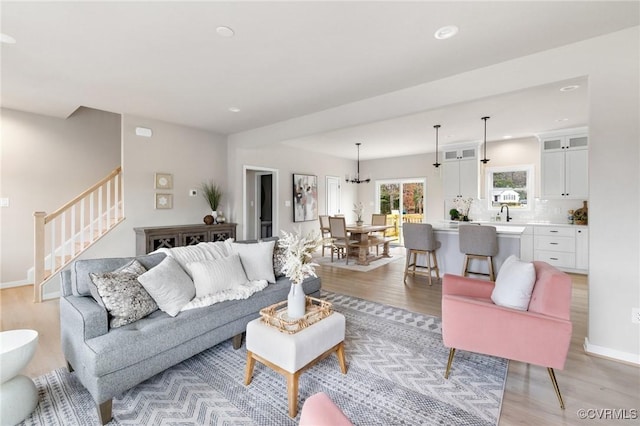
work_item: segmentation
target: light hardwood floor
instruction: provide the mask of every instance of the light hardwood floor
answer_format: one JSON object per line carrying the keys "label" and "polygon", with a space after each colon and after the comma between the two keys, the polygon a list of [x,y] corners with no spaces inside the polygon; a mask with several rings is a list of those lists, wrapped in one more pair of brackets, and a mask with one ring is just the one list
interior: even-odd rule
{"label": "light hardwood floor", "polygon": [[[517,362],[510,362],[500,421],[500,425],[619,424],[640,424],[640,420],[579,420],[577,412],[581,409],[613,409],[640,410],[640,368],[584,354],[583,345],[587,329],[587,277],[573,274],[573,298],[572,307],[573,335],[569,356],[564,371],[555,371],[565,402],[566,410],[560,409],[546,369]],[[409,278],[405,286],[402,281],[404,263],[400,259],[370,272],[355,272],[328,266],[320,266],[317,271],[322,280],[324,290],[345,294],[434,316],[441,316],[441,284],[435,283],[430,288],[425,277]],[[0,290],[1,305],[1,329],[31,328],[40,332],[38,351],[24,374],[34,377],[65,365],[60,348],[59,315],[58,300],[52,300],[37,304],[32,303],[32,286]],[[447,359],[441,359],[443,373]]]}

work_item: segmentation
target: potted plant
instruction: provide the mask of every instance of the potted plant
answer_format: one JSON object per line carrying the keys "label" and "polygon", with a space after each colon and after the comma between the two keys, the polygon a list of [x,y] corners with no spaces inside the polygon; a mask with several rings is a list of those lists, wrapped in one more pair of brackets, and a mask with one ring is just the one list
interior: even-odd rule
{"label": "potted plant", "polygon": [[460,216],[459,212],[457,209],[453,208],[449,211],[451,221],[452,220],[458,220]]}
{"label": "potted plant", "polygon": [[202,195],[210,206],[212,213],[211,213],[215,220],[217,217],[217,212],[222,195],[222,191],[221,187],[212,181],[204,182],[201,186]]}

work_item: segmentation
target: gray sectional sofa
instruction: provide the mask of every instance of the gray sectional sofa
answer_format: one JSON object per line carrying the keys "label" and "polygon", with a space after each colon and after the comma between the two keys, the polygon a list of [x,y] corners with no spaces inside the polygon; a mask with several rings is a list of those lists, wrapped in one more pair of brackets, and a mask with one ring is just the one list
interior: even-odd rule
{"label": "gray sectional sofa", "polygon": [[[112,398],[170,367],[232,337],[235,349],[240,348],[242,335],[248,322],[258,317],[260,309],[286,299],[290,288],[289,278],[281,277],[264,289],[243,300],[229,300],[200,308],[184,311],[173,317],[162,311],[158,310],[139,320],[118,328],[109,328],[108,311],[91,296],[91,280],[89,273],[111,272],[130,262],[133,258],[107,258],[75,261],[71,269],[62,273],[62,294],[60,301],[61,345],[69,370],[74,372],[93,398],[97,405],[99,418],[104,425],[111,419]],[[135,258],[148,270],[163,261],[165,253],[155,253]],[[321,283],[319,278],[309,278],[302,283],[306,294],[319,297]]]}

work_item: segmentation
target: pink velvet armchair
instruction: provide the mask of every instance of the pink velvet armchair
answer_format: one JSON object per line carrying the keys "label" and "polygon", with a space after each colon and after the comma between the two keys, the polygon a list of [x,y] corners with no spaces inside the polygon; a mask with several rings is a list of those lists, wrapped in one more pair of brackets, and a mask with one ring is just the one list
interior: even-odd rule
{"label": "pink velvet armchair", "polygon": [[544,262],[534,262],[536,279],[527,312],[495,305],[490,298],[495,284],[487,281],[447,274],[443,277],[442,313],[442,332],[444,345],[450,349],[445,378],[449,376],[456,349],[490,355],[547,367],[555,391],[561,406],[564,410],[564,404],[553,369],[563,370],[569,348],[572,331],[570,314],[572,283],[569,275]]}

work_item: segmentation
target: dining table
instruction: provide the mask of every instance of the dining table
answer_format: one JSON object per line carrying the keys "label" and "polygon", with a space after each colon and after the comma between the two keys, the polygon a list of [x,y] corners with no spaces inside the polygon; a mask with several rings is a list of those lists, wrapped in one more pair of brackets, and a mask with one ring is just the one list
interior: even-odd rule
{"label": "dining table", "polygon": [[[365,224],[361,225],[351,224],[346,224],[346,230],[358,243],[354,249],[357,250],[357,257],[356,264],[366,266],[370,264],[370,262],[386,257],[387,258],[392,257],[389,253],[389,242],[395,240],[394,238],[369,239],[371,233],[384,231],[387,229],[393,228],[393,225],[375,225]],[[370,253],[369,248],[383,243],[383,251],[381,255],[377,256]]]}

